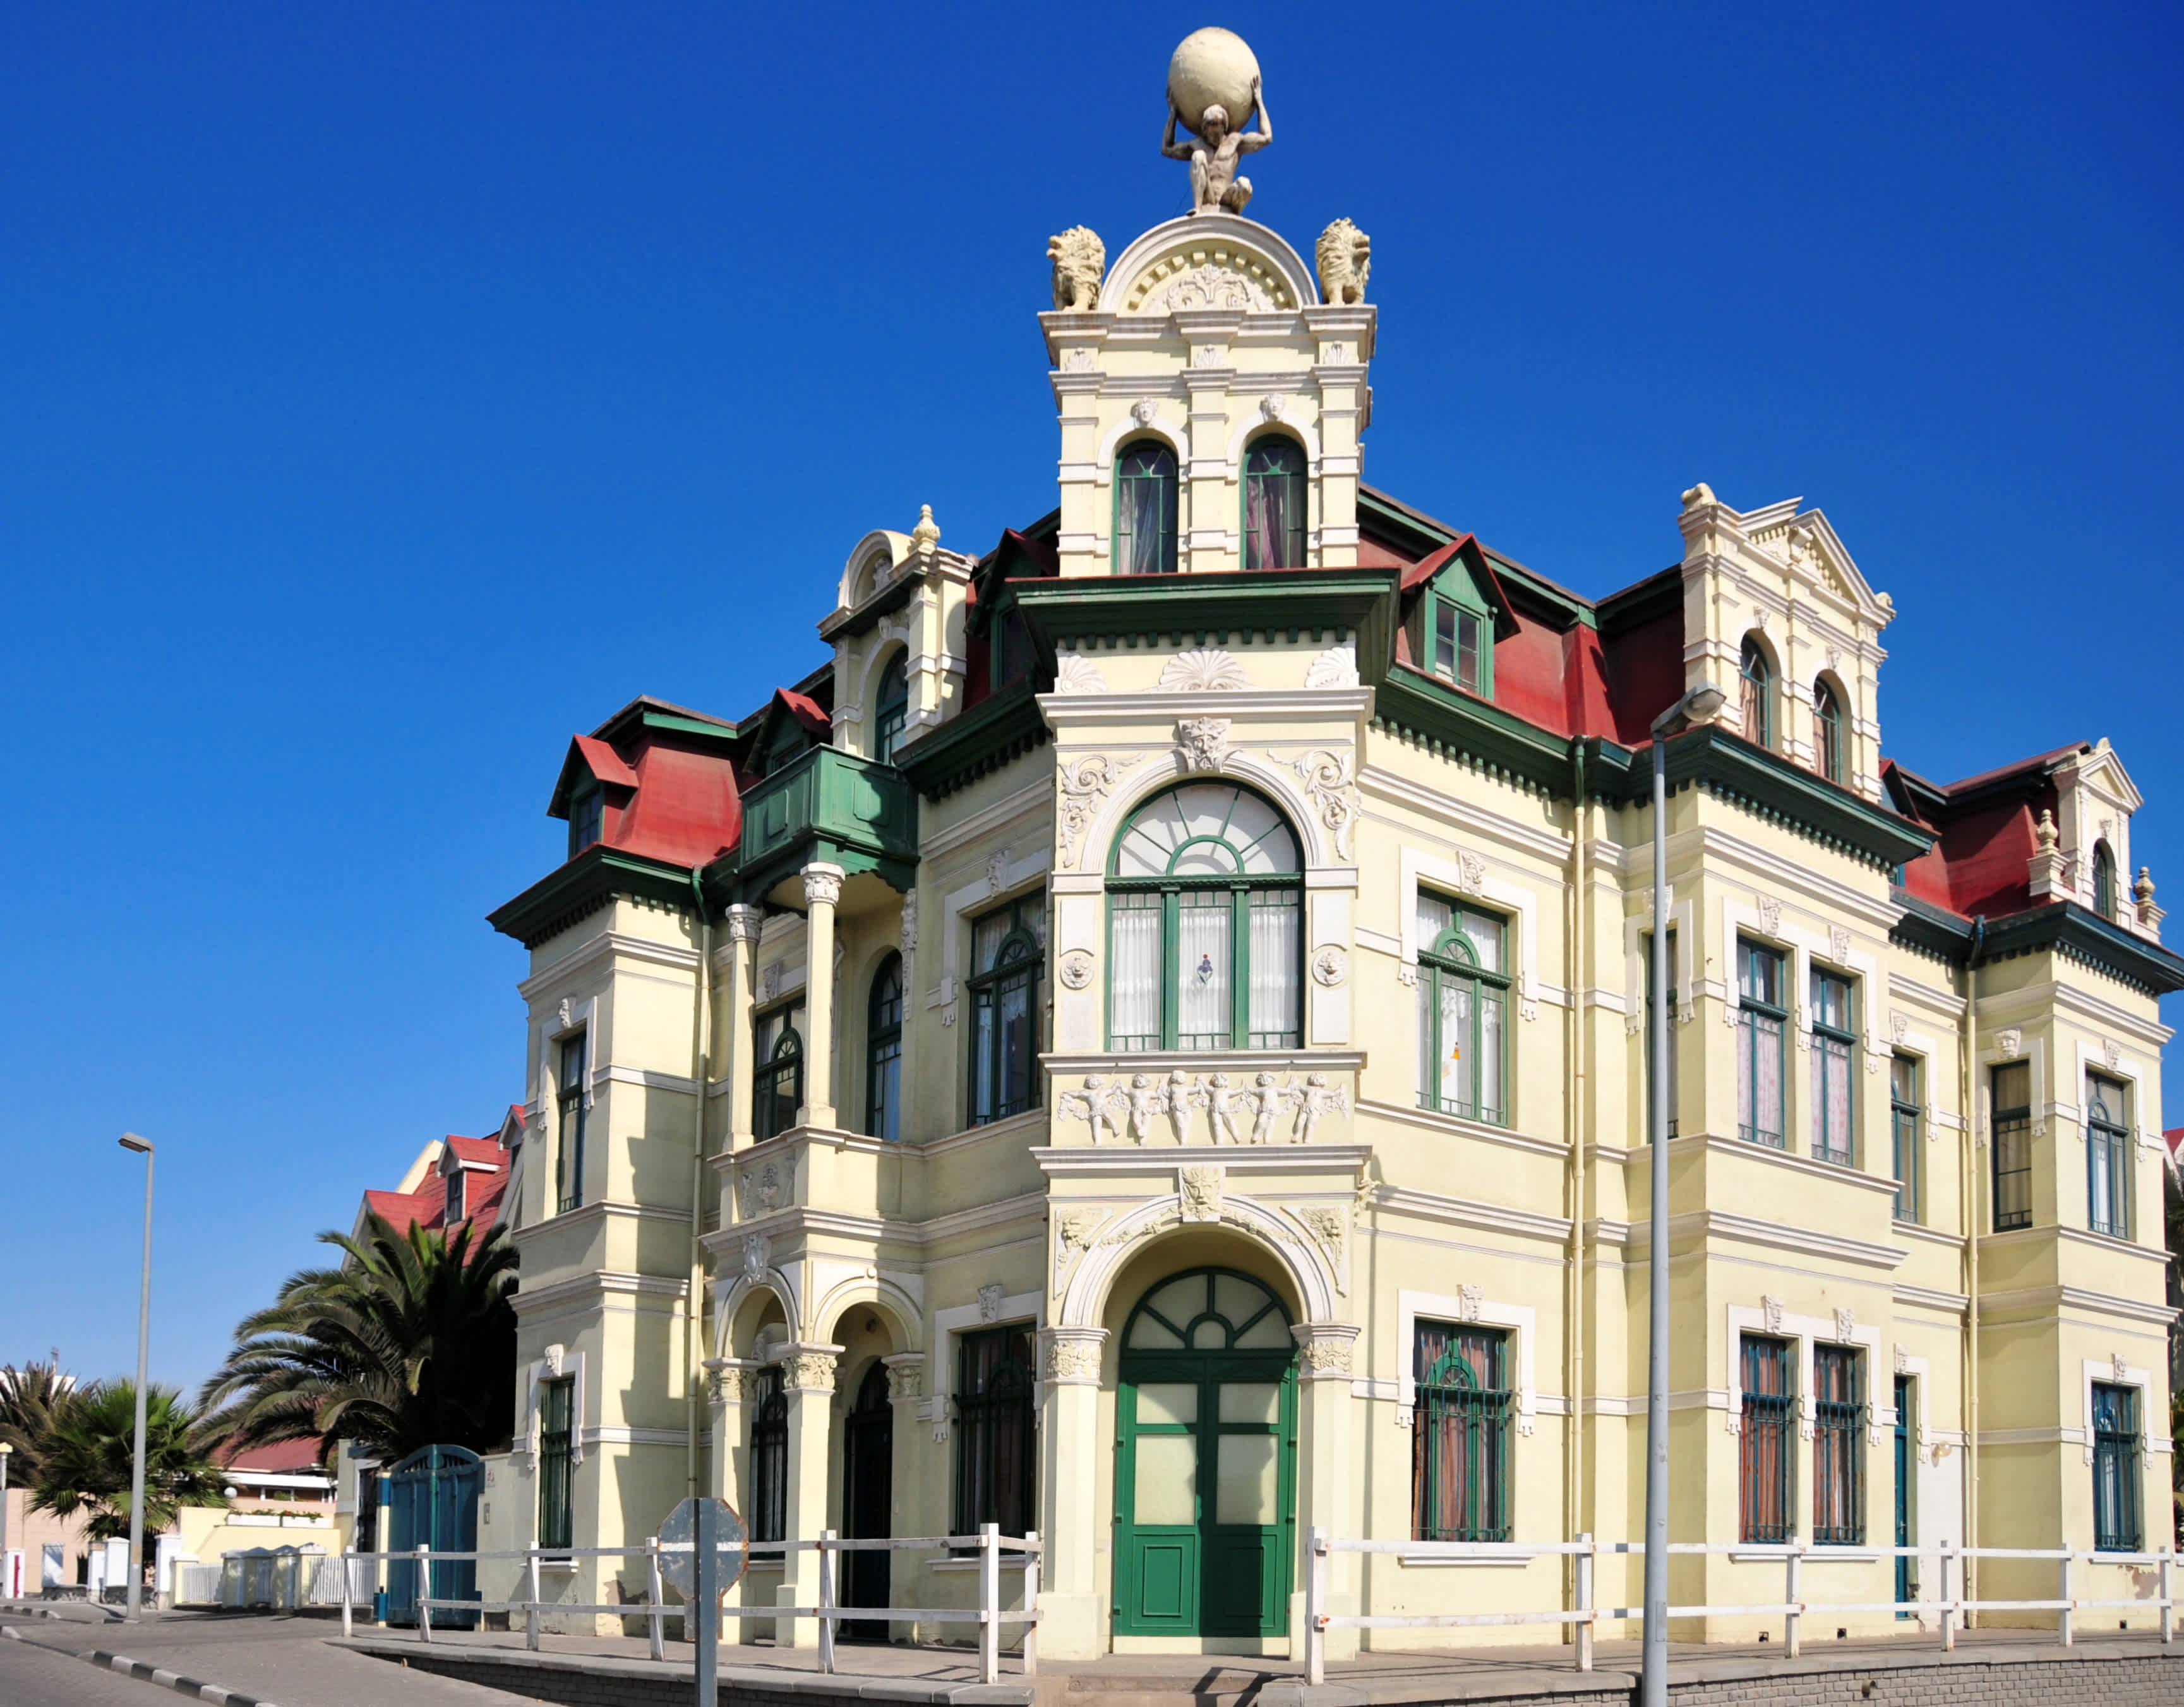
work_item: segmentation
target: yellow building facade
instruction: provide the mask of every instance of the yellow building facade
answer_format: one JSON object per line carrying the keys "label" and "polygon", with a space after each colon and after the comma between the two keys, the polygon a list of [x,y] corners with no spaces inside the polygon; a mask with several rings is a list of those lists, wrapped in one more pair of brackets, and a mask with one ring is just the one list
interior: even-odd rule
{"label": "yellow building facade", "polygon": [[[1568,1563],[1522,1544],[1642,1534],[1649,1218],[1645,969],[1652,934],[1649,721],[1699,682],[1727,690],[1720,718],[1669,739],[1672,1532],[1752,1549],[1674,1560],[1674,1603],[1773,1601],[1794,1539],[1814,1600],[1894,1602],[1936,1585],[1873,1549],[1897,1543],[2153,1548],[2170,1540],[2157,996],[2184,983],[2128,844],[2137,791],[2105,740],[1943,788],[1881,756],[1881,633],[1892,616],[1825,516],[1792,499],[1741,513],[1700,485],[1681,497],[1678,563],[1591,601],[1362,482],[1376,328],[1361,236],[1338,221],[1306,259],[1269,228],[1217,212],[1156,226],[1107,264],[1087,232],[1056,239],[1057,309],[1041,315],[1059,422],[1059,502],[981,555],[944,549],[933,518],[857,540],[818,629],[832,658],[740,721],[640,700],[571,748],[555,797],[571,857],[493,918],[528,947],[530,1107],[509,1200],[522,1259],[516,1449],[489,1462],[480,1547],[641,1542],[686,1492],[723,1494],[766,1538],[1039,1532],[1043,1650],[1287,1653],[1301,1637],[1304,1534],[1481,1543],[1478,1555],[1339,1559],[1334,1609],[1407,1615],[1561,1605]],[[972,1561],[944,1547],[850,1570],[848,1598],[878,1608],[969,1604]],[[760,1554],[737,1595],[748,1607],[813,1603],[816,1557]],[[547,1574],[571,1604],[642,1595],[637,1560]],[[811,1643],[810,1621],[745,1621],[744,1636]],[[1750,1641],[1761,1621],[1721,1617],[1678,1635]],[[1602,1570],[1604,1602],[1636,1601],[1636,1562]],[[1497,1632],[1406,1630],[1399,1645],[1484,1643]],[[1981,1592],[2052,1591],[1997,1561]]]}

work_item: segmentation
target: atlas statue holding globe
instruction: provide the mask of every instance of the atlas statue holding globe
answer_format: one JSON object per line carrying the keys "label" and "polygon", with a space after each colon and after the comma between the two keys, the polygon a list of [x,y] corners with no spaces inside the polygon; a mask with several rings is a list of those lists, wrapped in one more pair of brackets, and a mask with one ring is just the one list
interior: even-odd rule
{"label": "atlas statue holding globe", "polygon": [[[1190,162],[1193,214],[1214,213],[1240,215],[1254,192],[1250,179],[1238,173],[1242,157],[1268,146],[1272,141],[1271,119],[1266,106],[1258,64],[1249,46],[1230,31],[1212,26],[1195,31],[1179,45],[1171,60],[1167,80],[1168,118],[1162,149],[1165,156]],[[1191,132],[1195,140],[1178,141],[1178,125]],[[1258,130],[1243,130],[1256,113]]]}

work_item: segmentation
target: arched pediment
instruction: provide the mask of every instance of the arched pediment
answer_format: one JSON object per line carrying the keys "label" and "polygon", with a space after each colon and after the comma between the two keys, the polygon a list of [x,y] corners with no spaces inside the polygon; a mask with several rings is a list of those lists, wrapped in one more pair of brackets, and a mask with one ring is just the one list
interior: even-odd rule
{"label": "arched pediment", "polygon": [[875,529],[861,539],[847,558],[838,588],[838,609],[851,610],[873,594],[899,569],[909,555],[911,542],[909,536],[890,530]]}
{"label": "arched pediment", "polygon": [[1312,269],[1287,242],[1266,226],[1232,215],[1203,215],[1172,220],[1139,236],[1115,261],[1102,292],[1102,305],[1117,314],[1157,315],[1199,310],[1285,314],[1318,304]]}

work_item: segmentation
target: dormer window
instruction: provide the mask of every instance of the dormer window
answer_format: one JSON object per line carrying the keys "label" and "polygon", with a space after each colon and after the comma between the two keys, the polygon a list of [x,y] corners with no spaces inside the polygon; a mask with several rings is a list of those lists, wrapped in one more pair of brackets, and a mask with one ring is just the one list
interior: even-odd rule
{"label": "dormer window", "polygon": [[574,857],[604,838],[604,796],[602,789],[595,785],[586,789],[571,801],[569,813],[570,832],[570,857]]}
{"label": "dormer window", "polygon": [[2114,858],[2106,842],[2096,842],[2093,856],[2093,895],[2095,908],[2101,917],[2112,922],[2117,920],[2119,907],[2117,876]]}
{"label": "dormer window", "polygon": [[1490,698],[1493,691],[1494,617],[1470,568],[1460,559],[1451,563],[1430,582],[1424,605],[1424,649],[1427,667],[1432,674],[1469,692]]}
{"label": "dormer window", "polygon": [[1113,572],[1120,576],[1176,572],[1178,481],[1176,457],[1163,443],[1141,443],[1125,447],[1118,456],[1115,471],[1115,513],[1113,532]]}
{"label": "dormer window", "polygon": [[1247,449],[1245,460],[1244,566],[1248,570],[1303,566],[1305,562],[1306,488],[1305,459],[1298,444],[1285,437],[1268,436],[1256,440]]}
{"label": "dormer window", "polygon": [[1774,728],[1772,667],[1765,653],[1756,640],[1747,637],[1742,647],[1740,677],[1742,732],[1746,739],[1755,745],[1771,749],[1774,745]]}
{"label": "dormer window", "polygon": [[907,708],[906,655],[898,651],[883,670],[880,682],[875,717],[872,758],[882,762],[890,762],[905,732]]}
{"label": "dormer window", "polygon": [[465,1170],[458,1166],[445,1174],[445,1202],[443,1213],[443,1227],[450,1229],[466,1218]]}
{"label": "dormer window", "polygon": [[1831,782],[1842,783],[1844,775],[1841,704],[1833,689],[1825,681],[1815,682],[1814,691],[1814,738],[1816,768],[1822,776]]}

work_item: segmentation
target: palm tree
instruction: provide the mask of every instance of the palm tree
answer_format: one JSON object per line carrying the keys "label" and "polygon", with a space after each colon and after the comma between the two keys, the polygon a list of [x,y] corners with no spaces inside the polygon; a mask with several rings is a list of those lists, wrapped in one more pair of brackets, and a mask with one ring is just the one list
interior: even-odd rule
{"label": "palm tree", "polygon": [[502,1225],[471,1248],[472,1227],[465,1224],[453,1237],[415,1225],[401,1233],[375,1211],[359,1239],[328,1231],[320,1240],[341,1249],[348,1259],[338,1268],[302,1270],[287,1280],[275,1304],[240,1324],[234,1350],[202,1391],[207,1436],[240,1448],[318,1436],[322,1464],[343,1440],[383,1464],[393,1464],[426,1444],[458,1445],[480,1451],[495,1450],[510,1437],[515,1394],[515,1315],[509,1299],[516,1281],[516,1252]]}
{"label": "palm tree", "polygon": [[58,1412],[78,1390],[75,1377],[60,1370],[56,1350],[45,1363],[31,1362],[20,1365],[0,1365],[0,1441],[12,1448],[11,1478],[24,1487],[35,1483],[42,1462],[42,1446]]}
{"label": "palm tree", "polygon": [[[132,1381],[117,1380],[73,1393],[60,1405],[40,1443],[42,1462],[32,1487],[30,1507],[63,1517],[87,1515],[86,1534],[94,1541],[125,1538],[129,1533],[135,1437],[136,1387]],[[181,1507],[223,1507],[222,1474],[196,1438],[197,1414],[181,1400],[176,1390],[153,1384],[147,1392],[144,1534],[165,1532]]]}

